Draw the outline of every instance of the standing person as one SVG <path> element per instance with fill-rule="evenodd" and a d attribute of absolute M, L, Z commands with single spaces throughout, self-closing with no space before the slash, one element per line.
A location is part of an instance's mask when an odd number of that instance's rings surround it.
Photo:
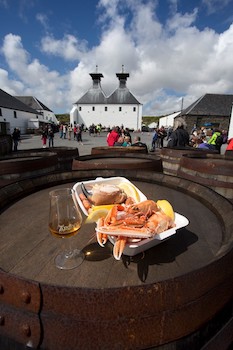
<path fill-rule="evenodd" d="M 71 140 L 71 135 L 73 130 L 72 125 L 69 125 L 68 128 L 68 140 Z"/>
<path fill-rule="evenodd" d="M 223 143 L 223 138 L 222 134 L 220 130 L 216 129 L 209 140 L 208 143 L 210 147 L 210 149 L 217 150 L 220 154 L 221 147 Z"/>
<path fill-rule="evenodd" d="M 54 147 L 54 133 L 52 128 L 50 127 L 48 130 L 48 135 L 49 143 L 49 147 Z"/>
<path fill-rule="evenodd" d="M 164 127 L 165 126 L 161 126 L 161 128 L 159 130 L 160 146 L 160 148 L 163 148 L 164 146 L 164 139 L 167 135 L 167 133 Z"/>
<path fill-rule="evenodd" d="M 154 134 L 152 140 L 152 146 L 151 151 L 154 152 L 156 147 L 156 145 L 158 138 L 158 130 L 156 127 L 154 130 Z"/>
<path fill-rule="evenodd" d="M 63 124 L 61 124 L 59 128 L 60 134 L 60 138 L 63 138 Z"/>
<path fill-rule="evenodd" d="M 13 144 L 13 149 L 16 153 L 18 146 L 18 144 L 20 140 L 20 133 L 19 129 L 15 128 L 14 129 L 14 130 L 12 134 Z"/>
<path fill-rule="evenodd" d="M 42 144 L 43 148 L 46 148 L 47 140 L 47 134 L 46 129 L 43 129 L 42 132 L 42 138 L 41 136 Z"/>
<path fill-rule="evenodd" d="M 230 138 L 227 142 L 227 146 L 226 148 L 225 155 L 229 155 L 232 154 L 233 156 L 233 138 Z"/>
<path fill-rule="evenodd" d="M 82 130 L 81 125 L 77 125 L 77 133 L 76 131 L 77 138 L 77 142 L 82 145 L 83 145 L 82 140 Z"/>
<path fill-rule="evenodd" d="M 111 131 L 108 133 L 107 138 L 107 142 L 108 146 L 114 146 L 115 142 L 117 142 L 119 137 L 119 133 L 118 132 L 117 127 L 113 127 Z"/>
<path fill-rule="evenodd" d="M 67 129 L 68 129 L 66 124 L 64 124 L 63 127 L 63 138 L 66 139 Z"/>
<path fill-rule="evenodd" d="M 167 147 L 172 148 L 182 148 L 188 146 L 189 146 L 189 138 L 190 140 L 189 134 L 185 128 L 186 128 L 186 124 L 183 118 L 177 118 L 174 123 L 174 130 L 170 136 L 170 139 L 168 143 Z"/>
<path fill-rule="evenodd" d="M 75 123 L 73 130 L 73 134 L 74 140 L 76 140 L 77 128 L 76 124 Z"/>

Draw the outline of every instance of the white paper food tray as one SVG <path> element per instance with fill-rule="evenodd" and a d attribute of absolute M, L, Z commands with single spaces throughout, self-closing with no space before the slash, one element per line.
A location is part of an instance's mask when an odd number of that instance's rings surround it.
<path fill-rule="evenodd" d="M 81 209 L 86 216 L 88 216 L 88 212 L 87 211 L 84 207 L 79 197 L 79 194 L 82 193 L 81 184 L 83 183 L 87 189 L 91 191 L 91 189 L 96 183 L 101 184 L 103 183 L 108 184 L 117 185 L 123 182 L 126 182 L 131 184 L 135 188 L 139 195 L 139 202 L 146 200 L 147 198 L 136 186 L 127 179 L 123 177 L 117 177 L 105 178 L 99 177 L 94 180 L 78 182 L 73 187 L 74 192 L 75 190 L 75 195 L 78 203 Z"/>
<path fill-rule="evenodd" d="M 188 225 L 189 224 L 189 220 L 185 217 L 180 214 L 176 213 L 175 214 L 175 221 L 176 227 L 172 228 L 154 236 L 154 237 L 137 241 L 137 239 L 133 240 L 136 241 L 125 245 L 125 247 L 123 253 L 125 255 L 132 256 L 136 255 L 161 243 L 165 241 L 175 234 L 177 230 Z M 114 244 L 116 238 L 113 236 L 108 235 L 109 239 L 112 244 Z"/>

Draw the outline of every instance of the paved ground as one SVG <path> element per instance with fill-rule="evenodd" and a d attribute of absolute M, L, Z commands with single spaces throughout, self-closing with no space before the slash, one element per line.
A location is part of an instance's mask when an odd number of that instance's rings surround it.
<path fill-rule="evenodd" d="M 54 139 L 54 147 L 77 147 L 79 150 L 79 156 L 91 154 L 91 148 L 96 147 L 107 146 L 106 138 L 107 134 L 106 132 L 102 132 L 99 136 L 90 136 L 88 132 L 84 132 L 82 136 L 83 140 L 83 145 L 78 144 L 78 142 L 72 139 L 72 140 L 65 139 L 61 139 L 59 133 L 56 133 Z M 18 146 L 18 150 L 32 149 L 37 148 L 42 148 L 42 143 L 41 136 L 35 135 L 23 135 L 22 140 Z M 153 133 L 140 133 L 136 132 L 131 134 L 133 140 L 135 136 L 140 136 L 142 142 L 147 144 L 149 150 L 151 148 L 151 144 Z M 47 145 L 48 147 L 48 140 Z"/>
<path fill-rule="evenodd" d="M 83 145 L 78 144 L 76 140 L 61 139 L 59 133 L 56 133 L 54 139 L 54 147 L 77 147 L 79 150 L 79 156 L 87 155 L 91 154 L 91 148 L 96 147 L 107 146 L 106 139 L 107 133 L 103 132 L 98 136 L 90 136 L 88 132 L 83 132 Z M 18 147 L 18 150 L 33 149 L 38 148 L 42 148 L 41 136 L 35 135 L 23 135 L 22 140 Z M 153 132 L 147 133 L 135 132 L 131 134 L 133 140 L 135 136 L 140 136 L 142 142 L 147 144 L 149 150 L 151 149 L 151 145 L 153 134 Z M 225 154 L 226 145 L 222 145 L 221 154 Z M 167 142 L 165 139 L 164 146 L 166 147 Z M 48 141 L 47 144 L 48 147 Z"/>

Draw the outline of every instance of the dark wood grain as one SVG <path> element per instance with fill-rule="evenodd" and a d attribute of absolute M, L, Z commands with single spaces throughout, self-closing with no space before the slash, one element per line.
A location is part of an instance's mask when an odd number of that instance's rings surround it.
<path fill-rule="evenodd" d="M 60 271 L 54 265 L 53 258 L 65 242 L 50 236 L 48 229 L 49 194 L 50 188 L 39 191 L 17 202 L 1 215 L 0 256 L 0 265 L 3 270 L 13 273 L 25 278 L 33 279 L 40 282 L 91 288 L 107 288 L 146 283 L 153 283 L 182 275 L 206 265 L 210 261 L 214 260 L 222 244 L 223 234 L 220 223 L 214 214 L 200 202 L 182 193 L 158 185 L 139 182 L 134 182 L 137 187 L 150 198 L 154 200 L 167 199 L 171 202 L 175 210 L 188 218 L 191 222 L 186 228 L 178 230 L 175 236 L 155 247 L 145 252 L 145 255 L 141 255 L 131 258 L 124 256 L 122 261 L 116 261 L 111 254 L 111 243 L 105 248 L 100 248 L 96 242 L 94 224 L 88 225 L 84 224 L 76 237 L 72 238 L 73 245 L 85 250 L 87 258 L 79 268 L 71 271 Z M 94 255 L 98 255 L 97 261 Z"/>

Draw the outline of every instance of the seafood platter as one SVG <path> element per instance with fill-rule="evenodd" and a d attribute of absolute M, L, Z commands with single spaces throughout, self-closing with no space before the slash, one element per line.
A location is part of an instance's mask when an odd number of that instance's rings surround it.
<path fill-rule="evenodd" d="M 96 223 L 96 235 L 98 243 L 104 247 L 108 239 L 114 245 L 113 250 L 113 255 L 115 259 L 120 260 L 122 254 L 133 256 L 142 252 L 163 242 L 175 234 L 177 230 L 188 225 L 189 223 L 188 219 L 180 214 L 175 213 L 170 203 L 165 199 L 154 201 L 149 199 L 132 183 L 127 179 L 123 177 L 112 177 L 110 178 L 96 178 L 95 180 L 79 182 L 73 186 L 75 197 L 83 213 L 87 216 L 86 223 Z"/>

